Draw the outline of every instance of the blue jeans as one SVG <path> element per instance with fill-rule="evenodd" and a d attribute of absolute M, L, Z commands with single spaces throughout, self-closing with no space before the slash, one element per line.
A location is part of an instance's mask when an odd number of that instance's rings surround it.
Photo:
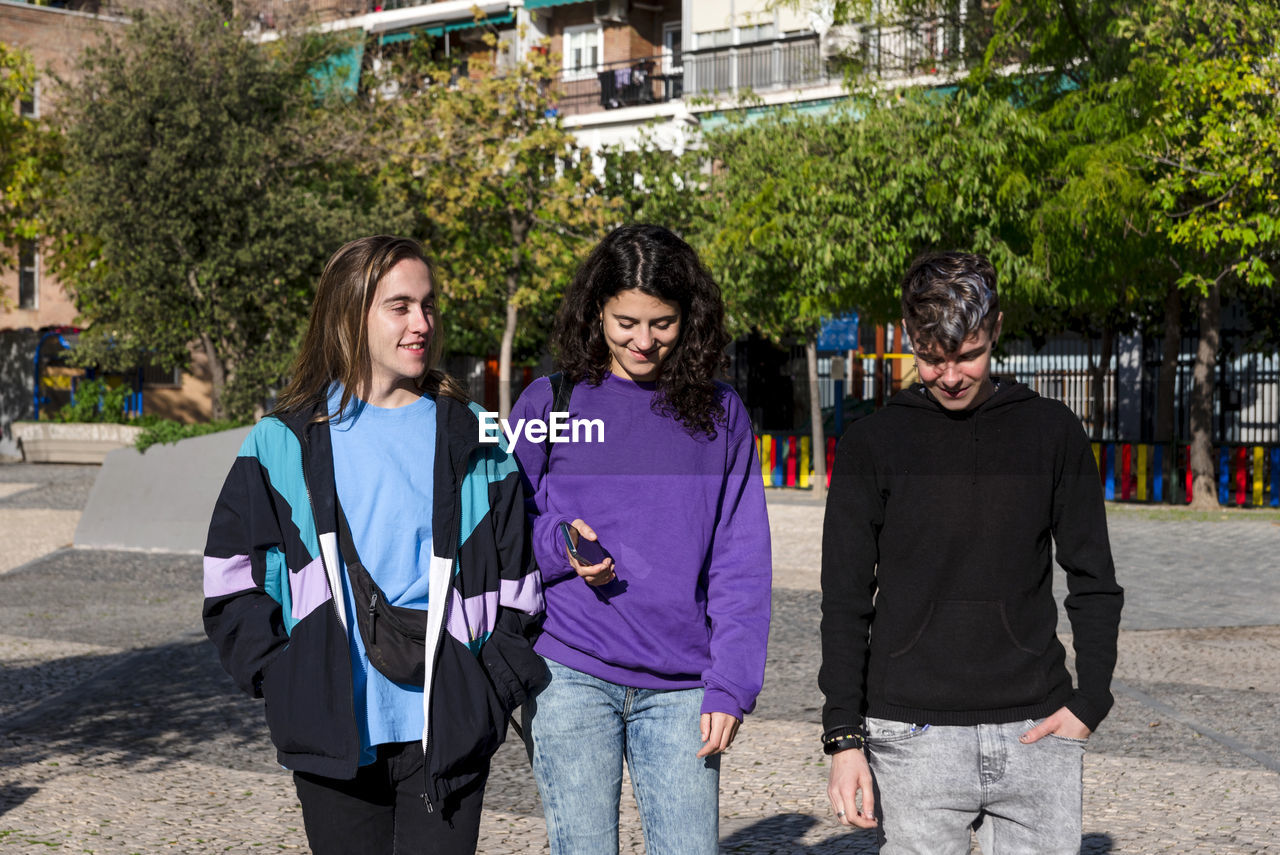
<path fill-rule="evenodd" d="M 1038 723 L 1032 720 L 970 727 L 919 725 L 867 718 L 867 754 L 876 790 L 876 810 L 882 855 L 968 855 L 970 843 L 969 829 L 975 825 L 983 855 L 1076 855 L 1080 850 L 1082 822 L 1082 764 L 1085 741 L 1049 735 L 1032 744 L 1022 744 L 1017 738 Z"/>
<path fill-rule="evenodd" d="M 695 757 L 702 746 L 699 723 L 703 689 L 657 690 L 620 686 L 547 660 L 551 681 L 524 709 L 525 740 L 540 793 L 552 855 L 615 855 L 619 851 L 618 820 L 624 757 L 631 776 L 648 855 L 714 855 L 718 847 L 718 816 L 719 756 Z"/>

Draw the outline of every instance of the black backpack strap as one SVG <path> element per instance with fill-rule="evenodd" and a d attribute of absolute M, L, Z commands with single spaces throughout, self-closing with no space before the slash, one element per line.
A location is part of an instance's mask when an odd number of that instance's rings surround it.
<path fill-rule="evenodd" d="M 563 372 L 556 372 L 548 376 L 553 394 L 553 399 L 549 412 L 567 412 L 575 382 L 566 378 Z M 550 444 L 550 433 L 543 442 L 544 452 L 549 462 L 551 449 Z"/>

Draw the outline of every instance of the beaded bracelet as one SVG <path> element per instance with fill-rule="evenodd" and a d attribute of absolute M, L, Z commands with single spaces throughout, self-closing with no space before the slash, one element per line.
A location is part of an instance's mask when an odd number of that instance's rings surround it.
<path fill-rule="evenodd" d="M 849 749 L 862 749 L 865 744 L 865 738 L 860 729 L 840 729 L 823 736 L 823 750 L 825 754 L 830 755 Z"/>

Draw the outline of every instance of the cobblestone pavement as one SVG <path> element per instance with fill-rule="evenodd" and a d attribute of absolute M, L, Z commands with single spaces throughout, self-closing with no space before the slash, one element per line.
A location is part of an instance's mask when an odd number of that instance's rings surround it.
<path fill-rule="evenodd" d="M 238 853 L 307 850 L 290 778 L 275 764 L 258 703 L 241 697 L 221 671 L 199 625 L 201 566 L 196 557 L 66 549 L 96 468 L 0 465 L 0 800 L 0 853 L 61 851 L 71 853 Z M 1275 516 L 1218 522 L 1164 522 L 1116 508 L 1111 527 L 1119 571 L 1128 593 L 1117 676 L 1117 703 L 1086 755 L 1085 833 L 1082 853 L 1280 853 L 1280 527 Z M 805 494 L 770 492 L 775 562 L 774 616 L 766 688 L 723 766 L 721 850 L 734 853 L 872 853 L 876 847 L 867 832 L 845 832 L 832 821 L 825 797 L 826 764 L 816 748 L 821 700 L 816 689 L 821 507 Z M 498 753 L 489 787 L 480 850 L 486 853 L 546 852 L 543 822 L 521 747 L 512 740 Z M 623 794 L 622 851 L 643 852 L 638 821 L 629 794 Z"/>

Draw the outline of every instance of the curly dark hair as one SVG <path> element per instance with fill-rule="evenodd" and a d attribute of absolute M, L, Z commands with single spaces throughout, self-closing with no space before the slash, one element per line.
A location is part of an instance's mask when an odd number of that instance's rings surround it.
<path fill-rule="evenodd" d="M 635 223 L 616 228 L 591 251 L 567 289 L 557 315 L 552 342 L 560 369 L 569 380 L 599 386 L 610 369 L 611 355 L 603 333 L 602 312 L 604 304 L 622 290 L 635 289 L 659 299 L 678 303 L 681 309 L 679 340 L 662 364 L 656 383 L 659 393 L 654 400 L 654 411 L 678 419 L 691 434 L 716 435 L 716 423 L 724 421 L 724 407 L 713 381 L 724 360 L 724 350 L 730 340 L 724 328 L 724 310 L 719 287 L 688 244 L 665 227 Z"/>

